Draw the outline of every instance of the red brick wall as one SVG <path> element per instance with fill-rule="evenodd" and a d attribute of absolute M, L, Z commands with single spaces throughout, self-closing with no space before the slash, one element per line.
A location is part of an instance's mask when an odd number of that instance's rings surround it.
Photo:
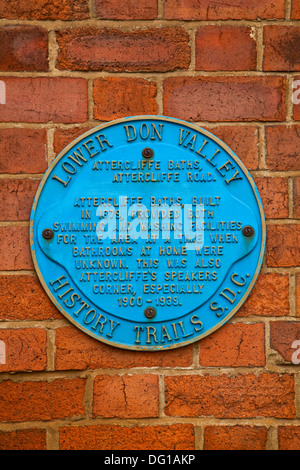
<path fill-rule="evenodd" d="M 0 131 L 0 222 L 1 244 L 0 273 L 0 339 L 6 347 L 6 364 L 0 364 L 0 449 L 300 449 L 300 388 L 299 365 L 293 364 L 293 342 L 300 339 L 300 205 L 300 92 L 292 86 L 300 77 L 300 0 L 228 0 L 224 2 L 188 0 L 11 0 L 0 3 L 0 104 Z M 48 299 L 35 275 L 30 253 L 28 235 L 30 209 L 37 186 L 49 163 L 62 148 L 80 134 L 102 122 L 126 116 L 141 114 L 162 114 L 195 122 L 215 133 L 237 153 L 253 175 L 264 203 L 268 234 L 266 255 L 259 278 L 249 299 L 231 321 L 212 335 L 193 345 L 165 352 L 144 353 L 118 350 L 96 341 L 69 324 Z"/>

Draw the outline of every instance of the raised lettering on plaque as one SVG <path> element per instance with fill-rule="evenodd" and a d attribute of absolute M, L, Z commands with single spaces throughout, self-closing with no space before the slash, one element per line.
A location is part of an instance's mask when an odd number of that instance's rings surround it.
<path fill-rule="evenodd" d="M 244 165 L 229 147 L 209 132 L 195 125 L 172 118 L 152 116 L 142 116 L 117 120 L 93 129 L 71 143 L 55 159 L 45 174 L 36 195 L 32 209 L 30 229 L 32 255 L 37 273 L 45 290 L 58 309 L 76 326 L 96 339 L 120 348 L 149 351 L 179 347 L 197 341 L 218 329 L 236 313 L 248 296 L 257 278 L 263 259 L 265 239 L 265 221 L 261 201 L 253 180 Z"/>

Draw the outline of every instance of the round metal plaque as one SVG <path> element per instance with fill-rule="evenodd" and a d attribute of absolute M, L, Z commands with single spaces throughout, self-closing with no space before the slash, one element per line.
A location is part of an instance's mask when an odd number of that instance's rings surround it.
<path fill-rule="evenodd" d="M 71 143 L 55 159 L 45 174 L 37 192 L 32 209 L 30 229 L 32 255 L 37 273 L 45 290 L 58 309 L 74 324 L 86 333 L 103 342 L 122 348 L 140 350 L 155 350 L 179 347 L 196 341 L 218 329 L 235 314 L 249 294 L 257 278 L 263 258 L 265 241 L 265 222 L 261 201 L 253 180 L 239 158 L 219 139 L 204 129 L 186 122 L 168 117 L 142 116 L 117 120 L 93 129 Z"/>

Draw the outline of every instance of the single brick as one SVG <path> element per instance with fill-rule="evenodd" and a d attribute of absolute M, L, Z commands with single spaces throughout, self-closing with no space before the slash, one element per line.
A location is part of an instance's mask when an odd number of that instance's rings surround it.
<path fill-rule="evenodd" d="M 250 316 L 254 315 L 265 316 L 284 316 L 289 315 L 289 277 L 287 274 L 273 273 L 260 273 L 250 294 L 246 301 L 236 314 L 236 316 Z"/>
<path fill-rule="evenodd" d="M 300 120 L 300 76 L 295 76 L 293 82 L 292 86 L 293 92 L 292 98 L 293 104 L 293 116 L 294 120 Z M 299 170 L 299 165 L 298 168 Z"/>
<path fill-rule="evenodd" d="M 232 324 L 227 324 L 217 331 L 203 339 L 200 343 L 200 366 L 208 367 L 212 366 L 219 367 L 240 367 L 261 366 L 265 365 L 264 329 L 264 323 L 247 324 L 241 323 L 236 323 Z"/>
<path fill-rule="evenodd" d="M 259 375 L 249 374 L 239 374 L 234 377 L 224 374 L 215 376 L 205 375 L 201 376 L 197 375 L 175 376 L 165 377 L 165 398 L 166 402 L 165 413 L 168 416 L 199 417 L 204 416 L 213 416 L 217 418 L 241 418 L 262 417 L 295 418 L 294 391 L 294 375 L 271 373 L 263 373 Z"/>
<path fill-rule="evenodd" d="M 288 201 L 289 203 L 288 188 L 288 182 L 287 178 L 275 177 L 256 177 L 254 179 L 261 198 L 266 218 L 284 218 L 288 217 L 289 213 L 289 208 Z"/>
<path fill-rule="evenodd" d="M 159 414 L 159 393 L 158 376 L 154 375 L 127 375 L 123 376 L 115 375 L 105 375 L 97 376 L 94 381 L 94 398 L 93 417 L 99 416 L 107 418 L 117 417 L 122 418 L 136 418 L 157 417 Z"/>
<path fill-rule="evenodd" d="M 221 26 L 213 25 L 209 25 L 198 29 L 196 36 L 196 70 L 213 71 L 228 71 L 255 70 L 257 61 L 256 44 L 251 27 L 243 26 L 240 27 L 223 25 Z"/>
<path fill-rule="evenodd" d="M 9 26 L 0 27 L 0 41 L 1 45 L 0 60 L 0 71 L 48 71 L 48 34 L 47 30 L 41 27 L 20 25 Z"/>
<path fill-rule="evenodd" d="M 206 426 L 204 432 L 204 450 L 266 450 L 267 434 L 267 428 L 263 426 L 251 426 L 237 425 L 235 426 Z"/>
<path fill-rule="evenodd" d="M 84 416 L 85 412 L 84 405 L 85 383 L 85 379 L 79 378 L 73 379 L 56 379 L 48 382 L 42 381 L 14 382 L 10 380 L 6 380 L 0 383 L 0 419 L 4 422 L 16 422 L 40 420 L 49 421 L 56 419 L 72 418 L 74 416 Z"/>
<path fill-rule="evenodd" d="M 30 219 L 30 213 L 35 194 L 39 185 L 40 180 L 25 179 L 0 179 L 0 220 L 7 221 L 25 221 Z"/>
<path fill-rule="evenodd" d="M 90 127 L 74 127 L 76 128 L 66 129 L 56 129 L 54 133 L 54 140 L 53 145 L 54 153 L 57 155 L 68 145 L 74 140 L 81 136 L 83 134 L 91 129 Z"/>
<path fill-rule="evenodd" d="M 300 34 L 299 27 L 295 26 L 283 26 L 273 25 L 264 27 L 264 56 L 263 67 L 265 71 L 300 71 L 300 56 L 299 52 L 300 48 Z"/>
<path fill-rule="evenodd" d="M 164 80 L 164 113 L 184 120 L 205 121 L 251 121 L 255 120 L 264 121 L 275 121 L 285 119 L 286 112 L 285 107 L 285 78 L 275 76 L 251 77 L 219 77 L 174 77 Z"/>
<path fill-rule="evenodd" d="M 218 137 L 232 149 L 243 162 L 247 169 L 252 170 L 258 169 L 259 150 L 258 147 L 258 128 L 255 126 L 236 126 L 225 125 L 221 126 L 217 126 L 212 128 L 206 128 L 209 132 Z"/>
<path fill-rule="evenodd" d="M 300 450 L 300 426 L 280 426 L 279 425 L 278 430 L 279 450 Z"/>
<path fill-rule="evenodd" d="M 47 137 L 45 129 L 1 128 L 0 131 L 0 152 L 1 156 L 0 163 L 0 173 L 11 173 L 15 174 L 20 173 L 43 173 L 47 168 Z"/>
<path fill-rule="evenodd" d="M 11 0 L 8 2 L 0 2 L 0 18 L 23 20 L 79 20 L 89 18 L 89 13 L 88 0 L 51 0 L 51 2 L 48 0 Z"/>
<path fill-rule="evenodd" d="M 289 126 L 281 126 L 266 126 L 266 138 L 267 152 L 266 159 L 267 167 L 271 170 L 287 170 L 285 171 L 299 170 L 300 166 L 299 148 L 300 144 L 300 125 Z"/>
<path fill-rule="evenodd" d="M 292 4 L 291 19 L 300 19 L 300 0 L 292 0 Z"/>
<path fill-rule="evenodd" d="M 26 275 L 0 275 L 0 302 L 2 307 L 0 310 L 0 320 L 38 320 L 61 319 L 62 316 L 46 294 L 39 281 L 36 276 Z"/>
<path fill-rule="evenodd" d="M 222 20 L 247 19 L 251 20 L 256 19 L 285 19 L 285 5 L 284 0 L 277 0 L 270 2 L 267 0 L 251 0 L 251 7 L 248 0 L 226 0 L 226 2 L 217 2 L 214 0 L 189 0 L 165 0 L 164 5 L 164 14 L 166 18 L 171 19 L 196 20 Z"/>
<path fill-rule="evenodd" d="M 140 367 L 173 367 L 175 363 L 177 367 L 190 367 L 193 362 L 192 345 L 161 352 L 142 352 L 127 350 L 122 350 L 103 343 L 87 335 L 78 329 L 71 326 L 56 329 L 56 340 L 55 344 L 56 358 L 56 370 L 83 370 L 87 368 L 92 369 L 129 368 Z M 0 288 L 1 286 L 1 277 L 0 279 Z"/>
<path fill-rule="evenodd" d="M 47 365 L 47 353 L 46 348 L 47 344 L 47 335 L 45 330 L 40 328 L 22 328 L 18 329 L 0 329 L 0 339 L 4 344 L 5 351 L 3 353 L 4 357 L 4 361 L 0 361 L 0 372 L 34 371 L 38 371 L 45 370 Z"/>
<path fill-rule="evenodd" d="M 26 450 L 47 450 L 46 439 L 46 429 L 24 429 L 22 430 L 11 431 L 5 432 L 0 432 L 0 450 L 19 450 L 21 451 Z"/>
<path fill-rule="evenodd" d="M 156 91 L 156 84 L 143 79 L 127 78 L 119 78 L 111 77 L 109 78 L 100 78 L 94 81 L 94 118 L 102 121 L 106 121 L 125 117 L 131 115 L 150 115 L 157 114 Z"/>
<path fill-rule="evenodd" d="M 294 179 L 293 184 L 293 200 L 294 204 L 293 209 L 293 217 L 296 218 L 300 218 L 300 177 L 298 177 Z"/>
<path fill-rule="evenodd" d="M 38 77 L 34 78 L 0 77 L 0 80 L 5 83 L 6 93 L 6 104 L 0 106 L 0 121 L 6 121 L 11 122 L 15 121 L 44 123 L 49 121 L 66 123 L 81 122 L 85 122 L 88 116 L 87 105 L 87 80 L 80 78 L 59 77 L 61 78 Z"/>
<path fill-rule="evenodd" d="M 33 263 L 31 257 L 29 238 L 29 230 L 28 226 L 17 226 L 14 225 L 10 226 L 0 226 L 0 235 L 2 242 L 2 254 L 0 262 L 0 270 L 26 270 L 33 269 Z"/>
<path fill-rule="evenodd" d="M 292 224 L 287 225 L 271 225 L 268 227 L 267 250 L 267 265 L 273 267 L 290 267 L 300 265 L 300 252 L 299 247 L 300 225 Z"/>
<path fill-rule="evenodd" d="M 60 450 L 161 450 L 169 449 L 176 450 L 194 450 L 194 426 L 191 424 L 173 424 L 169 425 L 163 425 L 151 426 L 147 425 L 139 426 L 134 425 L 130 426 L 111 425 L 75 426 L 61 427 L 59 431 L 59 438 Z"/>
<path fill-rule="evenodd" d="M 120 71 L 153 71 L 162 72 L 188 68 L 190 60 L 189 36 L 183 28 L 156 28 L 131 31 L 124 32 L 116 29 L 98 29 L 91 27 L 72 29 L 57 32 L 57 40 L 59 48 L 58 53 L 57 68 L 61 70 L 104 70 L 113 72 Z"/>
<path fill-rule="evenodd" d="M 296 313 L 299 317 L 300 315 L 300 273 L 297 273 L 296 276 Z"/>
<path fill-rule="evenodd" d="M 136 0 L 129 0 L 125 3 L 126 2 L 119 2 L 119 0 L 95 0 L 95 12 L 97 16 L 102 19 L 119 19 L 123 20 L 130 19 L 128 20 L 141 19 L 153 19 L 157 17 L 158 13 L 157 4 L 157 0 L 139 0 L 137 3 Z"/>
<path fill-rule="evenodd" d="M 277 321 L 270 323 L 270 347 L 279 353 L 283 360 L 275 361 L 281 364 L 285 362 L 295 363 L 294 362 L 300 363 L 300 322 Z"/>

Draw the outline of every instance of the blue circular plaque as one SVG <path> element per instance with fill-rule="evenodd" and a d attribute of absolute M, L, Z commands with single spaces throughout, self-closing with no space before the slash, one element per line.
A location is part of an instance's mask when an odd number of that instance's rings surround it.
<path fill-rule="evenodd" d="M 262 204 L 253 180 L 245 166 L 228 146 L 209 132 L 195 125 L 174 118 L 151 116 L 140 116 L 118 120 L 96 127 L 71 143 L 57 156 L 45 174 L 38 189 L 32 209 L 30 227 L 31 251 L 35 267 L 42 285 L 58 309 L 78 328 L 97 339 L 117 347 L 138 350 L 159 350 L 179 347 L 196 341 L 218 329 L 233 316 L 247 298 L 256 280 L 263 260 L 266 229 Z"/>

